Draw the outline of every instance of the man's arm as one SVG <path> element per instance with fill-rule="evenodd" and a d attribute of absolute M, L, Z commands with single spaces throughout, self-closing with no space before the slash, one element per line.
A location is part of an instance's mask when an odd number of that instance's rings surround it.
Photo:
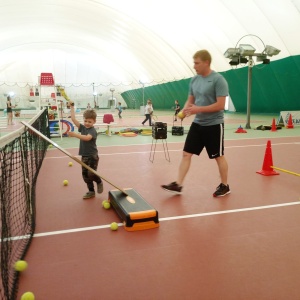
<path fill-rule="evenodd" d="M 219 111 L 224 110 L 225 106 L 226 98 L 226 96 L 219 96 L 221 97 L 217 97 L 216 102 L 210 105 L 206 106 L 197 106 L 193 104 L 188 107 L 187 106 L 184 110 L 184 112 L 188 117 L 188 115 L 200 113 L 200 112 L 205 113 L 215 112 Z"/>

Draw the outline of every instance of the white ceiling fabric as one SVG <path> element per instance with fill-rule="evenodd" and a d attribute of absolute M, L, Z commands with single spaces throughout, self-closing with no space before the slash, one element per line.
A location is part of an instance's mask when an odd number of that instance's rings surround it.
<path fill-rule="evenodd" d="M 0 0 L 0 83 L 29 83 L 33 85 L 38 84 L 38 76 L 43 72 L 50 72 L 54 74 L 56 83 L 65 84 L 89 85 L 93 83 L 102 90 L 114 85 L 119 93 L 128 89 L 140 87 L 139 80 L 145 81 L 148 85 L 191 77 L 194 73 L 192 56 L 197 50 L 208 49 L 213 57 L 212 68 L 218 71 L 224 71 L 231 68 L 223 54 L 227 48 L 236 46 L 237 42 L 252 44 L 259 52 L 264 50 L 262 42 L 282 50 L 279 55 L 272 57 L 271 61 L 294 55 L 300 55 L 300 41 L 299 37 L 300 21 L 300 0 L 187 0 L 183 1 L 155 0 L 93 0 Z"/>

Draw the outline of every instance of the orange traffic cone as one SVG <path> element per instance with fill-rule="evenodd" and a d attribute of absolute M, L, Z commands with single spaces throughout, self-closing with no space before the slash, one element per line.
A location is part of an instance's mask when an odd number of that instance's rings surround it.
<path fill-rule="evenodd" d="M 277 128 L 275 122 L 275 118 L 273 118 L 271 130 L 271 131 L 275 132 L 273 131 L 277 131 Z"/>
<path fill-rule="evenodd" d="M 255 172 L 265 176 L 278 175 L 280 174 L 274 170 L 271 166 L 273 166 L 272 151 L 271 147 L 271 143 L 270 140 L 269 140 L 266 147 L 264 160 L 262 168 L 262 170 Z"/>
<path fill-rule="evenodd" d="M 290 114 L 289 116 L 288 125 L 285 127 L 289 129 L 294 128 L 294 127 L 292 119 L 292 115 Z"/>

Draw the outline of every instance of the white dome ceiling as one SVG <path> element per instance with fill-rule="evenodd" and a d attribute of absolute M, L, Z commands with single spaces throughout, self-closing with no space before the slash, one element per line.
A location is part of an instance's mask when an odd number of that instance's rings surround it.
<path fill-rule="evenodd" d="M 194 75 L 192 56 L 198 49 L 208 49 L 213 57 L 212 68 L 218 71 L 224 71 L 231 68 L 223 54 L 227 48 L 234 47 L 239 43 L 249 43 L 261 52 L 265 44 L 271 45 L 281 50 L 280 54 L 270 60 L 276 60 L 292 55 L 300 55 L 299 31 L 300 27 L 300 0 L 188 0 L 184 1 L 154 0 L 149 1 L 127 0 L 0 0 L 0 86 L 14 84 L 38 84 L 38 76 L 43 72 L 53 72 L 56 84 L 89 86 L 93 83 L 101 90 L 113 85 L 119 93 L 125 90 L 140 87 L 139 80 L 150 85 L 190 77 Z"/>

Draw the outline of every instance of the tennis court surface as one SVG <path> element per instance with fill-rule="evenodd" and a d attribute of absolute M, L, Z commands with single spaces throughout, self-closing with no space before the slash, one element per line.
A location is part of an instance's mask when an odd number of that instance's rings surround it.
<path fill-rule="evenodd" d="M 177 171 L 182 152 L 184 136 L 167 138 L 170 162 L 166 160 L 162 143 L 158 141 L 153 164 L 149 160 L 152 137 L 147 137 L 141 142 L 135 138 L 99 136 L 99 146 L 100 160 L 98 172 L 121 188 L 133 188 L 159 212 L 160 228 L 131 232 L 126 231 L 114 209 L 105 210 L 102 206 L 102 201 L 108 198 L 108 192 L 113 189 L 108 183 L 104 183 L 104 193 L 88 201 L 81 198 L 87 190 L 81 176 L 81 166 L 73 162 L 72 168 L 67 164 L 72 160 L 54 147 L 47 151 L 37 182 L 36 201 L 36 230 L 26 257 L 28 269 L 20 274 L 18 300 L 25 291 L 32 291 L 37 299 L 89 299 L 223 299 L 299 299 L 300 249 L 300 177 L 282 171 L 278 176 L 263 176 L 255 172 L 262 169 L 267 143 L 270 139 L 274 166 L 299 173 L 300 152 L 299 127 L 286 132 L 250 132 L 246 134 L 225 134 L 225 152 L 229 165 L 229 183 L 232 194 L 216 199 L 212 195 L 219 182 L 216 162 L 208 159 L 206 153 L 194 158 L 185 182 L 182 195 L 172 195 L 159 187 L 176 179 Z M 78 146 L 76 142 L 65 147 L 73 155 L 77 155 Z M 119 223 L 118 231 L 110 231 L 111 222 Z M 61 184 L 66 178 L 69 182 L 68 187 Z"/>

